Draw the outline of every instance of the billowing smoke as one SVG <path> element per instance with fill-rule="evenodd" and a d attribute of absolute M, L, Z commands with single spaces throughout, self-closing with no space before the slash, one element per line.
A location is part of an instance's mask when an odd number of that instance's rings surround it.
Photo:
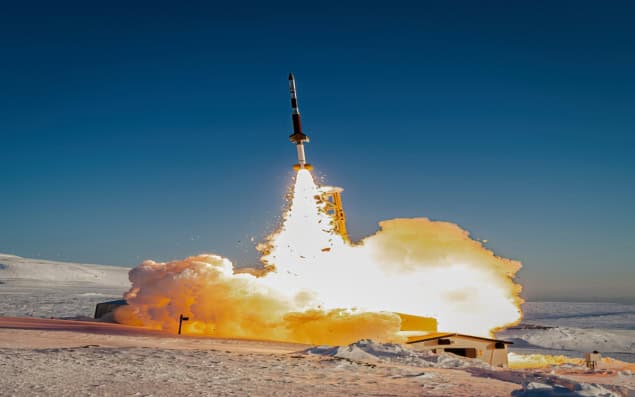
<path fill-rule="evenodd" d="M 294 184 L 292 200 L 281 227 L 260 246 L 265 271 L 235 273 L 230 260 L 214 255 L 202 255 L 164 264 L 147 261 L 131 271 L 132 289 L 125 295 L 129 305 L 117 311 L 116 318 L 121 322 L 168 330 L 176 330 L 179 313 L 191 316 L 185 332 L 218 336 L 284 340 L 311 343 L 340 344 L 363 338 L 390 341 L 399 340 L 400 319 L 394 312 L 437 318 L 439 330 L 489 336 L 495 330 L 520 320 L 520 287 L 512 279 L 521 266 L 519 262 L 496 256 L 457 225 L 420 218 L 382 221 L 378 233 L 352 245 L 335 232 L 330 216 L 325 213 L 312 175 L 306 170 L 299 170 Z"/>
<path fill-rule="evenodd" d="M 201 255 L 167 263 L 159 263 L 147 260 L 129 272 L 133 288 L 124 296 L 130 305 L 119 308 L 114 314 L 117 322 L 176 332 L 180 313 L 191 318 L 185 324 L 184 333 L 231 337 L 290 341 L 317 344 L 346 344 L 362 338 L 399 341 L 396 334 L 400 326 L 400 317 L 391 313 L 372 313 L 341 309 L 327 310 L 314 309 L 298 311 L 298 307 L 307 306 L 310 296 L 298 296 L 299 302 L 290 301 L 285 296 L 270 288 L 262 285 L 255 276 L 248 274 L 234 274 L 232 264 L 228 259 L 215 255 Z"/>

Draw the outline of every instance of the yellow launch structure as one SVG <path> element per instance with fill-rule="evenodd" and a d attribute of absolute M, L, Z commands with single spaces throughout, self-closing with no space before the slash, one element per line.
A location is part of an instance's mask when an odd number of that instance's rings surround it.
<path fill-rule="evenodd" d="M 396 312 L 396 314 L 400 317 L 401 321 L 401 327 L 400 331 L 410 333 L 413 335 L 430 333 L 433 332 L 437 332 L 437 327 L 438 323 L 436 319 L 431 317 L 425 317 L 412 315 Z"/>
<path fill-rule="evenodd" d="M 341 194 L 343 189 L 339 187 L 325 186 L 320 188 L 321 197 L 320 198 L 324 205 L 324 209 L 327 214 L 331 216 L 334 226 L 336 232 L 342 236 L 344 240 L 349 241 L 346 225 L 346 218 L 342 203 Z"/>
<path fill-rule="evenodd" d="M 328 186 L 324 186 L 319 188 L 320 197 L 316 197 L 324 204 L 324 210 L 332 219 L 335 231 L 341 235 L 345 241 L 350 242 L 347 231 L 346 224 L 346 217 L 343 207 L 341 195 L 343 189 L 339 187 Z M 415 336 L 420 336 L 428 333 L 437 331 L 437 322 L 436 318 L 418 316 L 401 313 L 395 313 L 401 318 L 401 328 L 400 330 L 402 334 L 410 337 Z"/>

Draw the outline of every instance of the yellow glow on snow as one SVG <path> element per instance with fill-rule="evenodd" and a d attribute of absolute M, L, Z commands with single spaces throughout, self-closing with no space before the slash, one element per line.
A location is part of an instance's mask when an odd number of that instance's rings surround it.
<path fill-rule="evenodd" d="M 562 355 L 556 356 L 552 355 L 530 354 L 524 355 L 511 352 L 508 355 L 509 367 L 515 369 L 523 369 L 542 368 L 556 365 L 571 364 L 580 366 L 585 364 L 583 359 L 567 357 Z"/>

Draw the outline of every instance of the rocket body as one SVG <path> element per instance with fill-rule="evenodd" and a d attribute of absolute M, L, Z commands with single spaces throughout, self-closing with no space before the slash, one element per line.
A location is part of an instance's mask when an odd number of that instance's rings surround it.
<path fill-rule="evenodd" d="M 300 168 L 304 168 L 306 164 L 306 160 L 303 143 L 298 143 L 300 144 L 296 144 L 298 161 Z"/>
<path fill-rule="evenodd" d="M 306 158 L 304 150 L 304 143 L 309 141 L 308 136 L 303 133 L 302 128 L 301 117 L 298 104 L 295 80 L 294 76 L 291 72 L 289 75 L 289 87 L 292 112 L 293 132 L 289 137 L 290 141 L 296 145 L 298 162 L 293 168 L 299 169 L 306 168 L 310 168 L 310 165 L 306 163 Z"/>

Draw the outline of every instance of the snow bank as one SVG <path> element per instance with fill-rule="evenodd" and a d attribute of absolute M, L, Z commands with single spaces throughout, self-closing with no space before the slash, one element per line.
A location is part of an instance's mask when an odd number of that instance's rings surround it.
<path fill-rule="evenodd" d="M 307 354 L 322 355 L 359 362 L 367 363 L 388 362 L 420 367 L 449 368 L 489 368 L 489 365 L 482 361 L 459 356 L 449 353 L 435 354 L 429 351 L 419 351 L 411 349 L 399 344 L 382 344 L 371 340 L 365 339 L 346 346 L 321 346 L 308 349 L 304 352 Z"/>
<path fill-rule="evenodd" d="M 419 351 L 397 344 L 383 344 L 368 340 L 361 340 L 355 343 L 345 346 L 320 346 L 305 350 L 305 354 L 328 356 L 359 363 L 370 364 L 382 363 L 404 365 L 414 367 L 450 369 L 458 369 L 468 373 L 473 377 L 481 379 L 493 379 L 518 385 L 519 389 L 513 391 L 512 396 L 585 396 L 618 397 L 624 394 L 595 383 L 585 383 L 572 380 L 565 377 L 539 372 L 494 368 L 479 360 L 471 359 L 447 353 L 435 354 L 428 351 Z M 571 369 L 571 365 L 567 364 L 563 367 Z M 608 386 L 618 391 L 619 387 Z"/>

